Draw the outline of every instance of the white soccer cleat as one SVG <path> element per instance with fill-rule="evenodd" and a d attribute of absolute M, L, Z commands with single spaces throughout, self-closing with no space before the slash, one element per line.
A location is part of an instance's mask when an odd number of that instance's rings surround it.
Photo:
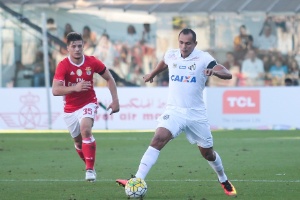
<path fill-rule="evenodd" d="M 86 181 L 91 182 L 95 182 L 96 180 L 96 174 L 95 170 L 86 170 L 86 176 L 85 177 Z"/>

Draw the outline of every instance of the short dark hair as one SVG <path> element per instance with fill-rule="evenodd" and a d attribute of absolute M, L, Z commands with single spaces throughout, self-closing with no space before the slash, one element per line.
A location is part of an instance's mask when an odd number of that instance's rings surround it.
<path fill-rule="evenodd" d="M 189 28 L 184 28 L 186 29 L 181 30 L 178 36 L 178 37 L 182 34 L 187 35 L 191 33 L 192 35 L 193 42 L 196 42 L 196 34 L 193 30 Z"/>
<path fill-rule="evenodd" d="M 70 32 L 69 34 L 68 32 L 66 39 L 67 37 L 67 45 L 69 45 L 72 41 L 76 41 L 80 40 L 83 41 L 82 35 L 80 33 L 74 32 Z"/>

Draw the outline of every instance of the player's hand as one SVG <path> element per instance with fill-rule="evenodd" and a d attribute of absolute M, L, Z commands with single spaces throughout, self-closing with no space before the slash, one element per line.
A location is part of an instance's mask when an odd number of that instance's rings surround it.
<path fill-rule="evenodd" d="M 152 78 L 150 74 L 146 74 L 143 78 L 145 82 L 149 82 L 152 83 L 153 81 L 153 76 Z"/>
<path fill-rule="evenodd" d="M 213 69 L 205 69 L 204 72 L 205 75 L 208 76 L 212 76 L 214 73 Z"/>
<path fill-rule="evenodd" d="M 90 81 L 83 81 L 85 80 L 82 81 L 77 83 L 75 87 L 76 92 L 87 91 L 90 89 L 91 89 L 92 86 Z"/>
<path fill-rule="evenodd" d="M 116 100 L 112 101 L 112 103 L 108 106 L 107 110 L 111 109 L 110 115 L 114 113 L 119 112 L 120 108 L 119 101 L 117 100 Z"/>

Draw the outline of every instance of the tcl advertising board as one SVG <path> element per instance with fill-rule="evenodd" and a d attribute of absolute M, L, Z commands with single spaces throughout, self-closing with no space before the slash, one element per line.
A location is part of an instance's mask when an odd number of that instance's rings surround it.
<path fill-rule="evenodd" d="M 294 129 L 300 127 L 300 119 L 299 115 L 300 109 L 300 87 L 263 87 L 261 88 L 207 88 L 207 108 L 210 122 L 213 129 Z"/>

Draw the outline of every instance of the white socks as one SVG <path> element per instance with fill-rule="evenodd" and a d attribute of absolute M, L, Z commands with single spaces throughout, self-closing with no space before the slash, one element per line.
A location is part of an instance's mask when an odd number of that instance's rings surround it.
<path fill-rule="evenodd" d="M 145 153 L 144 154 L 142 158 L 137 172 L 135 176 L 138 178 L 145 179 L 145 178 L 153 165 L 155 164 L 158 158 L 160 151 L 150 146 L 149 146 Z"/>
<path fill-rule="evenodd" d="M 218 176 L 218 178 L 221 183 L 226 181 L 227 179 L 227 177 L 224 171 L 223 164 L 222 166 L 222 161 L 220 157 L 217 152 L 215 152 L 216 158 L 216 160 L 214 161 L 208 161 L 209 164 L 217 174 Z"/>

